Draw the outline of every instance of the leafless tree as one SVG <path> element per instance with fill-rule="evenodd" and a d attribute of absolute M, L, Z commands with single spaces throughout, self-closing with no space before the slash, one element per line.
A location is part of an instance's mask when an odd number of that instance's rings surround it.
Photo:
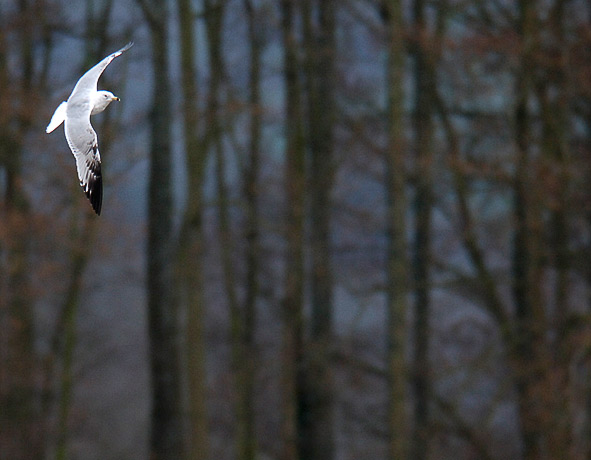
<path fill-rule="evenodd" d="M 150 29 L 152 49 L 152 69 L 154 80 L 150 120 L 151 128 L 150 167 L 148 191 L 148 217 L 147 266 L 148 306 L 151 367 L 153 391 L 151 435 L 151 449 L 154 456 L 162 460 L 183 458 L 187 446 L 183 420 L 182 371 L 179 334 L 178 302 L 173 289 L 173 269 L 175 246 L 172 224 L 173 203 L 172 198 L 171 122 L 168 42 L 169 38 L 168 24 L 169 14 L 167 2 L 138 0 Z"/>

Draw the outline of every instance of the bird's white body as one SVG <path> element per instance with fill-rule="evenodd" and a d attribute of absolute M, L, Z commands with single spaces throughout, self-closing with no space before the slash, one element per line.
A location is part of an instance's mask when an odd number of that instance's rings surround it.
<path fill-rule="evenodd" d="M 120 100 L 119 98 L 108 91 L 100 90 L 102 91 L 96 91 L 93 97 L 93 104 L 91 112 L 91 115 L 95 115 L 105 110 L 111 102 Z M 63 101 L 55 111 L 46 129 L 46 133 L 50 133 L 60 126 L 65 121 L 67 110 L 67 101 Z"/>
<path fill-rule="evenodd" d="M 106 57 L 88 71 L 79 79 L 67 101 L 62 102 L 55 111 L 46 130 L 47 134 L 52 132 L 63 123 L 67 142 L 76 160 L 77 171 L 80 183 L 95 212 L 100 215 L 102 203 L 102 187 L 101 160 L 98 148 L 98 141 L 97 136 L 90 122 L 90 116 L 104 111 L 111 102 L 120 99 L 108 91 L 97 91 L 98 80 L 105 69 L 113 60 L 131 47 L 133 43 L 130 42 L 124 47 Z"/>

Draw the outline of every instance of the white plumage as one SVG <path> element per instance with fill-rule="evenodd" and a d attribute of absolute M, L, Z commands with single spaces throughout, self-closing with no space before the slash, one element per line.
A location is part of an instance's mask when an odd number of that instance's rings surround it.
<path fill-rule="evenodd" d="M 101 163 L 97 136 L 90 122 L 90 116 L 103 111 L 112 101 L 120 99 L 108 91 L 97 91 L 98 80 L 105 69 L 113 60 L 131 47 L 134 43 L 130 42 L 124 47 L 105 58 L 89 70 L 79 79 L 67 101 L 62 102 L 56 109 L 46 130 L 48 134 L 64 123 L 66 139 L 76 161 L 77 171 L 80 183 L 95 212 L 100 215 L 102 204 L 102 186 Z"/>

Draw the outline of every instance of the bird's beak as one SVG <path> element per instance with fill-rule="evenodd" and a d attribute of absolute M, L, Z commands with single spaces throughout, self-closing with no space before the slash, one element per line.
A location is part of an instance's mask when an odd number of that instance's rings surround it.
<path fill-rule="evenodd" d="M 120 101 L 120 98 L 116 96 L 115 97 L 114 95 L 113 100 Z"/>

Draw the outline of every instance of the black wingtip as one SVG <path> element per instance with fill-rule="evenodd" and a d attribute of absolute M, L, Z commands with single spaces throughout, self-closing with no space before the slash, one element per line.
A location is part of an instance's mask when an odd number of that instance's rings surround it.
<path fill-rule="evenodd" d="M 134 44 L 134 42 L 132 41 L 128 42 L 120 51 L 122 53 L 126 51 L 131 48 Z"/>
<path fill-rule="evenodd" d="M 102 207 L 102 196 L 103 194 L 102 177 L 101 171 L 99 163 L 96 163 L 92 171 L 92 174 L 89 175 L 88 183 L 85 189 L 85 194 L 90 202 L 93 209 L 97 215 L 100 215 Z"/>

